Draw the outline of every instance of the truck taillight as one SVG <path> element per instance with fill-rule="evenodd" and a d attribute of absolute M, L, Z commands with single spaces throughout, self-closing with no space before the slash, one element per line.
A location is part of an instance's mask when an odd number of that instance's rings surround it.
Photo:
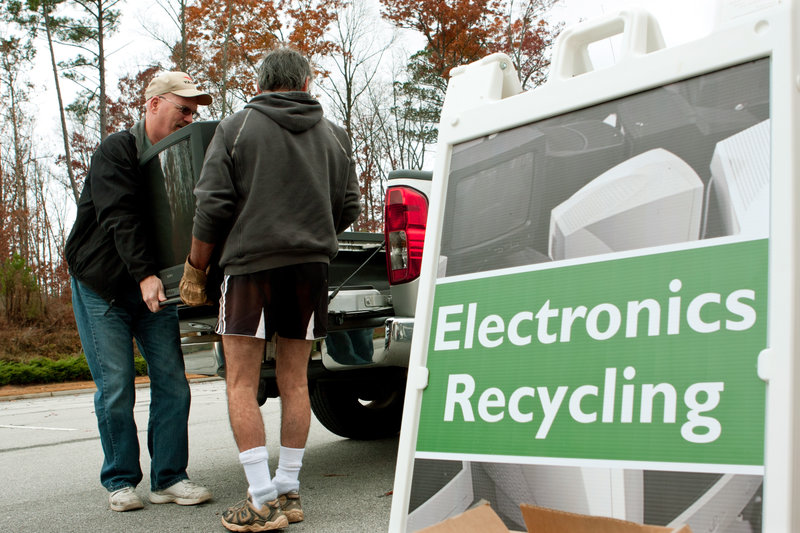
<path fill-rule="evenodd" d="M 390 188 L 387 192 L 386 201 L 385 232 L 387 267 L 390 285 L 412 281 L 418 277 L 420 272 L 428 209 L 427 199 L 424 195 L 413 189 L 401 186 Z"/>

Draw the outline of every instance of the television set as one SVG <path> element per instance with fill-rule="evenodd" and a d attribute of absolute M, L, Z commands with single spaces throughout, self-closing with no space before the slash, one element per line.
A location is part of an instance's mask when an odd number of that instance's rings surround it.
<path fill-rule="evenodd" d="M 627 157 L 632 157 L 654 149 L 661 148 L 677 155 L 687 162 L 704 181 L 708 179 L 708 166 L 714 141 L 705 139 L 697 124 L 697 116 L 693 107 L 684 93 L 677 85 L 668 85 L 626 97 L 618 102 L 617 111 L 621 127 L 629 143 L 630 151 Z"/>
<path fill-rule="evenodd" d="M 619 118 L 620 126 L 630 146 L 629 156 L 634 156 L 655 148 L 664 148 L 679 156 L 691 166 L 706 185 L 710 177 L 709 166 L 713 151 L 718 142 L 769 117 L 769 61 L 765 58 L 724 69 L 646 91 L 617 100 L 616 114 Z"/>
<path fill-rule="evenodd" d="M 614 124 L 600 119 L 578 119 L 565 122 L 562 117 L 557 121 L 544 121 L 534 125 L 526 125 L 457 145 L 453 150 L 446 200 L 445 221 L 442 232 L 442 255 L 448 276 L 544 262 L 551 260 L 547 254 L 550 210 L 598 175 L 624 157 L 628 150 L 623 136 Z"/>
<path fill-rule="evenodd" d="M 183 272 L 183 265 L 190 249 L 195 202 L 193 191 L 201 172 L 206 149 L 219 121 L 202 121 L 189 124 L 168 136 L 146 150 L 141 156 L 139 162 L 145 177 L 146 200 L 151 207 L 152 222 L 157 258 L 160 268 L 159 273 L 168 299 L 166 303 L 177 303 L 179 299 L 179 282 Z M 209 283 L 210 289 L 216 287 L 218 283 Z"/>
<path fill-rule="evenodd" d="M 703 135 L 715 135 L 717 140 L 769 118 L 769 60 L 760 59 L 731 67 L 715 73 L 686 80 L 681 85 L 681 92 L 693 106 L 697 117 L 697 123 Z"/>
<path fill-rule="evenodd" d="M 674 154 L 664 149 L 657 148 L 635 156 L 617 165 L 600 175 L 551 211 L 549 256 L 554 260 L 559 260 L 671 244 L 699 239 L 703 205 L 703 183 L 691 166 Z"/>
<path fill-rule="evenodd" d="M 708 194 L 708 213 L 704 230 L 704 237 L 708 238 L 717 236 L 740 235 L 753 238 L 767 238 L 769 234 L 769 219 L 762 214 L 769 212 L 770 152 L 770 120 L 767 119 L 717 143 L 710 165 L 711 175 Z"/>

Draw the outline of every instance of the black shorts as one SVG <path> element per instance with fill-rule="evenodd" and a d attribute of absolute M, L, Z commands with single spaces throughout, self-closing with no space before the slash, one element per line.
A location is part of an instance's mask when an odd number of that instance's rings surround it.
<path fill-rule="evenodd" d="M 217 334 L 246 336 L 269 340 L 275 334 L 288 339 L 313 340 L 324 338 L 327 332 L 328 264 L 319 262 L 297 264 L 244 275 L 226 275 L 222 283 L 221 292 L 219 318 L 216 330 Z"/>

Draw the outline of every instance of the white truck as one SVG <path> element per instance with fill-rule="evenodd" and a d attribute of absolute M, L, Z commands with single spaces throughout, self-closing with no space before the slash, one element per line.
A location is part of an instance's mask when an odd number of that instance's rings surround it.
<path fill-rule="evenodd" d="M 338 284 L 333 275 L 330 287 L 334 296 L 330 303 L 329 313 L 340 313 L 350 324 L 340 329 L 331 326 L 328 337 L 317 352 L 313 353 L 309 372 L 311 405 L 317 419 L 329 430 L 341 436 L 356 439 L 373 439 L 396 435 L 400 430 L 415 311 L 432 173 L 428 171 L 398 170 L 389 173 L 386 200 L 383 240 L 386 246 L 380 260 L 385 262 L 385 268 L 379 268 L 373 263 L 372 275 L 368 280 L 361 270 L 337 292 Z M 391 305 L 391 314 L 373 313 L 383 329 L 383 334 L 374 335 L 376 321 L 371 322 L 362 329 L 352 321 L 354 309 L 366 307 L 375 296 L 372 292 L 379 287 L 384 302 Z M 359 268 L 353 261 L 343 261 L 341 251 L 333 263 L 346 271 Z M 268 383 L 273 380 L 268 372 Z M 359 286 L 365 293 L 358 293 Z"/>

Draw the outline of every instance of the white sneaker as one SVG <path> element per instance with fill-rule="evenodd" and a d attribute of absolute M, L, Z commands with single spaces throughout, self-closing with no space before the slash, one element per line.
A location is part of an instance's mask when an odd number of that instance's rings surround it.
<path fill-rule="evenodd" d="M 133 487 L 128 486 L 121 489 L 116 490 L 109 495 L 109 505 L 112 511 L 122 512 L 139 509 L 143 508 L 143 502 L 136 493 Z"/>
<path fill-rule="evenodd" d="M 154 491 L 150 493 L 150 501 L 155 504 L 169 503 L 173 502 L 179 505 L 196 505 L 207 501 L 212 498 L 212 494 L 207 488 L 202 486 L 187 479 L 184 479 L 165 489 L 158 491 Z"/>

